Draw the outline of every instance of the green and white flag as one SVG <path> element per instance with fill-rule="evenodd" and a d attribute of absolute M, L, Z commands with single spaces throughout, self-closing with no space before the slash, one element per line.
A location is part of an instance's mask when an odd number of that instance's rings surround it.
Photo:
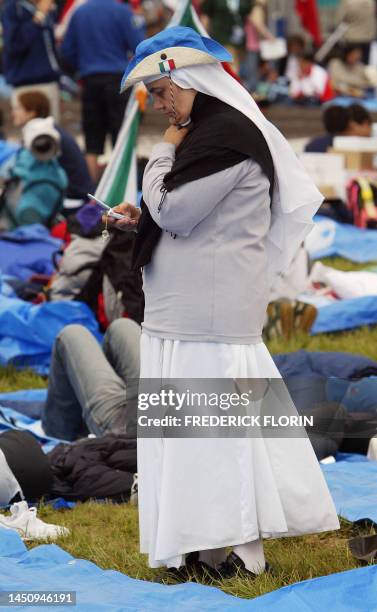
<path fill-rule="evenodd" d="M 133 88 L 128 102 L 122 127 L 120 131 L 111 157 L 98 186 L 95 195 L 110 206 L 114 206 L 124 201 L 137 205 L 137 169 L 136 148 L 141 112 L 135 96 L 135 88 Z M 208 36 L 189 0 L 181 0 L 167 27 L 171 27 L 179 25 L 193 27 L 201 36 Z"/>
<path fill-rule="evenodd" d="M 141 113 L 133 89 L 128 102 L 122 127 L 118 135 L 116 143 L 109 162 L 103 174 L 95 194 L 98 198 L 102 200 L 110 206 L 114 206 L 124 201 L 137 204 L 137 176 L 136 143 L 139 129 L 140 117 Z"/>

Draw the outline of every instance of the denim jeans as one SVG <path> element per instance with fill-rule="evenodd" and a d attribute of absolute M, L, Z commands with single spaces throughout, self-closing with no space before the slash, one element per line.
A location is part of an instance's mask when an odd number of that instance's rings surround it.
<path fill-rule="evenodd" d="M 244 65 L 244 75 L 245 85 L 248 91 L 252 93 L 256 90 L 258 82 L 259 74 L 259 60 L 260 56 L 259 52 L 255 51 L 251 51 L 247 50 Z"/>
<path fill-rule="evenodd" d="M 67 325 L 56 339 L 53 349 L 47 400 L 42 420 L 42 424 L 47 435 L 65 440 L 72 441 L 89 432 L 98 436 L 108 433 L 122 433 L 136 436 L 138 386 L 139 382 L 140 358 L 139 346 L 140 338 L 140 328 L 134 321 L 126 319 L 118 319 L 111 324 L 106 332 L 102 349 L 91 333 L 81 325 Z"/>

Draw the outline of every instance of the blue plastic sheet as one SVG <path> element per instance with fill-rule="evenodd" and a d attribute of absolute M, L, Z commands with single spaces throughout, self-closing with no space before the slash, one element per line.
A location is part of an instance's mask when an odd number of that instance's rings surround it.
<path fill-rule="evenodd" d="M 19 390 L 17 391 L 0 393 L 0 404 L 4 401 L 10 401 L 22 403 L 37 402 L 45 402 L 47 397 L 47 389 L 29 389 L 25 390 Z"/>
<path fill-rule="evenodd" d="M 364 263 L 377 260 L 377 230 L 369 230 L 363 229 L 350 225 L 338 223 L 331 219 L 317 215 L 315 218 L 315 227 L 312 235 L 307 239 L 306 244 L 312 259 L 316 259 L 331 256 L 340 256 L 358 263 Z"/>
<path fill-rule="evenodd" d="M 36 420 L 40 419 L 43 411 L 47 396 L 47 389 L 36 389 L 34 390 L 19 391 L 8 393 L 0 393 L 0 407 L 11 408 L 16 411 L 31 418 Z"/>
<path fill-rule="evenodd" d="M 43 451 L 46 453 L 50 452 L 61 440 L 47 436 L 44 431 L 40 420 L 37 420 L 10 408 L 6 407 L 0 404 L 0 433 L 12 429 L 18 429 L 27 431 L 34 435 L 34 436 L 39 442 Z"/>
<path fill-rule="evenodd" d="M 43 409 L 47 396 L 47 389 L 37 389 L 33 390 L 29 390 L 23 391 L 23 390 L 7 393 L 0 393 L 0 406 L 11 408 L 20 413 L 36 420 L 41 418 Z"/>
<path fill-rule="evenodd" d="M 352 522 L 364 519 L 370 520 L 377 524 L 377 461 L 368 461 L 364 456 L 354 455 L 348 455 L 346 459 L 332 464 L 325 465 L 321 464 L 322 469 L 335 504 L 338 515 L 339 515 Z"/>
<path fill-rule="evenodd" d="M 311 334 L 327 333 L 351 329 L 367 325 L 372 325 L 377 323 L 377 296 L 365 296 L 363 297 L 336 301 L 330 304 L 319 307 L 317 317 L 311 329 Z"/>
<path fill-rule="evenodd" d="M 329 102 L 326 106 L 340 105 L 341 106 L 347 107 L 355 103 L 360 104 L 367 110 L 372 113 L 377 112 L 377 98 L 374 96 L 369 98 L 365 98 L 361 99 L 352 97 L 341 96 L 335 98 Z"/>
<path fill-rule="evenodd" d="M 20 149 L 20 145 L 0 139 L 0 166 L 6 162 L 8 160 Z M 1 85 L 0 83 L 0 87 L 1 89 Z"/>
<path fill-rule="evenodd" d="M 27 280 L 32 274 L 42 274 L 51 275 L 55 270 L 52 259 L 53 254 L 59 251 L 62 245 L 62 241 L 51 236 L 46 228 L 39 224 L 32 224 L 34 225 L 22 226 L 11 232 L 2 233 L 0 236 L 0 270 L 2 274 L 8 274 L 22 280 Z"/>
<path fill-rule="evenodd" d="M 328 610 L 335 612 L 377 612 L 377 565 L 362 568 L 334 574 L 297 583 L 283 588 L 253 600 L 250 610 L 257 612 L 324 612 Z"/>
<path fill-rule="evenodd" d="M 93 313 L 86 304 L 70 301 L 45 303 L 38 305 L 34 305 L 16 298 L 8 298 L 0 295 L 0 365 L 5 365 L 11 363 L 15 365 L 32 367 L 41 373 L 47 373 L 49 364 L 52 346 L 56 337 L 65 325 L 72 323 L 84 325 L 99 339 L 98 324 Z"/>
<path fill-rule="evenodd" d="M 56 545 L 43 545 L 28 551 L 17 535 L 0 528 L 0 590 L 24 590 L 76 591 L 76 604 L 74 609 L 80 612 L 125 612 L 129 611 L 158 612 L 219 612 L 235 612 L 245 610 L 253 612 L 322 612 L 330 607 L 335 612 L 372 612 L 377 610 L 377 566 L 371 566 L 297 583 L 252 600 L 242 599 L 228 595 L 216 588 L 190 583 L 166 585 L 133 579 L 115 571 L 101 569 L 91 562 L 74 558 Z M 52 612 L 57 608 L 45 605 L 44 610 Z M 26 607 L 16 607 L 11 609 L 23 611 Z"/>

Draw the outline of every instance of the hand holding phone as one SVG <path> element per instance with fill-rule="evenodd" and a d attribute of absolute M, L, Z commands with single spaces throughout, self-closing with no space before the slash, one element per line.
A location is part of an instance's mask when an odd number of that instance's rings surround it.
<path fill-rule="evenodd" d="M 119 213 L 115 212 L 114 212 L 110 206 L 109 206 L 104 202 L 93 195 L 88 193 L 88 197 L 94 201 L 99 205 L 107 212 L 108 216 L 118 220 L 126 218 L 124 217 L 126 216 Z"/>
<path fill-rule="evenodd" d="M 122 231 L 135 231 L 141 214 L 141 209 L 129 203 L 125 202 L 118 205 L 113 209 L 103 202 L 90 194 L 87 195 L 98 203 L 106 212 L 104 213 L 103 222 L 106 222 L 108 225 L 113 227 Z"/>

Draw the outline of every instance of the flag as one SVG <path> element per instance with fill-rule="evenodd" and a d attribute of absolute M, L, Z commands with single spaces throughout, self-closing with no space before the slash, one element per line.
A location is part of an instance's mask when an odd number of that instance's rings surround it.
<path fill-rule="evenodd" d="M 95 194 L 98 198 L 102 200 L 110 206 L 114 206 L 124 201 L 126 201 L 136 205 L 138 200 L 137 187 L 137 173 L 136 144 L 139 128 L 141 112 L 139 102 L 133 88 L 126 108 L 125 117 L 109 162 L 103 174 Z"/>
<path fill-rule="evenodd" d="M 316 46 L 320 46 L 322 41 L 321 36 L 317 4 L 316 0 L 295 0 L 295 7 L 296 11 L 300 18 L 302 26 L 311 35 Z"/>

